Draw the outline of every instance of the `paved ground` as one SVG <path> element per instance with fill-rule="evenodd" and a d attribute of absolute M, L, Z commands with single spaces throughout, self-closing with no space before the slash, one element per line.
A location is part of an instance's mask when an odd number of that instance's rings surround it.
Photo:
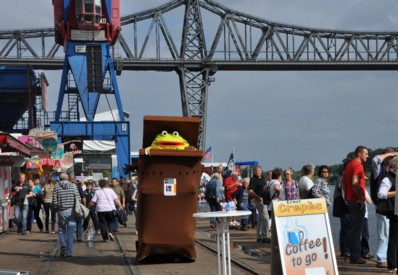
<path fill-rule="evenodd" d="M 90 242 L 75 243 L 72 258 L 59 258 L 59 246 L 57 245 L 58 235 L 54 235 L 38 232 L 37 227 L 33 224 L 33 232 L 25 236 L 19 235 L 15 232 L 11 232 L 0 234 L 0 269 L 4 269 L 28 271 L 30 275 L 35 274 L 82 274 L 86 275 L 95 274 L 205 274 L 217 274 L 217 260 L 214 254 L 208 253 L 208 248 L 216 250 L 216 244 L 213 238 L 215 231 L 209 228 L 208 221 L 198 220 L 196 236 L 197 241 L 203 245 L 196 245 L 197 259 L 194 263 L 178 263 L 136 264 L 134 258 L 136 253 L 135 244 L 136 238 L 134 224 L 134 220 L 131 215 L 127 227 L 121 227 L 118 235 L 118 241 L 103 243 L 100 236 L 95 236 L 94 241 Z M 232 259 L 244 267 L 249 267 L 261 274 L 270 274 L 271 248 L 269 244 L 256 244 L 255 239 L 255 229 L 249 231 L 231 230 L 232 252 Z M 346 263 L 339 256 L 337 260 L 340 274 L 362 274 L 387 273 L 387 269 L 377 269 L 374 262 L 359 266 Z M 232 274 L 249 274 L 243 269 L 234 266 Z M 336 255 L 340 255 L 337 250 Z M 119 243 L 122 245 L 120 250 Z"/>

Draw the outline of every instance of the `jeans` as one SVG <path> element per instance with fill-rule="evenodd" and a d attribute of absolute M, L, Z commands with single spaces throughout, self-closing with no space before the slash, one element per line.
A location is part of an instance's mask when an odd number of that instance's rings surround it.
<path fill-rule="evenodd" d="M 264 239 L 268 238 L 269 222 L 269 217 L 267 207 L 267 205 L 265 205 L 260 201 L 255 200 L 256 210 L 257 208 L 258 214 L 258 219 L 256 228 L 257 238 L 258 239 Z"/>
<path fill-rule="evenodd" d="M 365 206 L 354 201 L 346 201 L 349 209 L 349 216 L 351 221 L 351 225 L 349 233 L 349 245 L 350 255 L 352 260 L 361 260 L 361 239 L 363 227 L 364 218 L 365 214 Z"/>
<path fill-rule="evenodd" d="M 252 204 L 247 202 L 248 203 L 241 203 L 240 207 L 238 208 L 241 210 L 247 210 L 252 212 L 253 213 L 249 216 L 246 216 L 243 218 L 241 220 L 242 225 L 248 225 L 249 218 L 255 214 L 256 207 Z"/>
<path fill-rule="evenodd" d="M 80 218 L 76 219 L 76 239 L 78 240 L 82 240 L 83 230 L 83 220 L 82 218 L 78 219 Z"/>
<path fill-rule="evenodd" d="M 341 225 L 339 236 L 339 244 L 342 257 L 343 256 L 348 256 L 350 255 L 349 248 L 349 238 L 350 222 L 350 218 L 348 212 L 340 217 L 340 227 Z"/>
<path fill-rule="evenodd" d="M 369 234 L 368 219 L 366 218 L 364 218 L 362 234 L 361 245 L 361 255 L 364 255 L 369 253 L 370 252 L 369 243 Z"/>
<path fill-rule="evenodd" d="M 129 210 L 129 214 L 131 214 L 135 212 L 136 210 L 135 211 L 136 205 L 136 203 L 134 202 L 130 202 L 128 208 Z M 127 206 L 126 207 L 127 209 Z"/>
<path fill-rule="evenodd" d="M 16 219 L 18 223 L 18 232 L 26 232 L 27 230 L 27 224 L 29 205 L 20 205 L 16 204 L 14 207 L 14 214 Z"/>
<path fill-rule="evenodd" d="M 60 245 L 61 249 L 66 249 L 66 256 L 72 256 L 72 250 L 73 246 L 74 238 L 75 225 L 76 223 L 72 215 L 72 209 L 68 209 L 63 211 L 58 212 L 58 217 L 59 237 Z"/>
<path fill-rule="evenodd" d="M 376 212 L 377 232 L 377 249 L 376 254 L 377 258 L 377 262 L 386 262 L 387 256 L 387 252 L 389 233 L 389 221 L 386 216 L 380 214 Z"/>
<path fill-rule="evenodd" d="M 118 213 L 119 207 L 116 206 L 115 217 L 114 222 L 111 223 L 111 229 L 110 227 L 111 232 L 117 232 L 118 230 L 119 224 Z"/>

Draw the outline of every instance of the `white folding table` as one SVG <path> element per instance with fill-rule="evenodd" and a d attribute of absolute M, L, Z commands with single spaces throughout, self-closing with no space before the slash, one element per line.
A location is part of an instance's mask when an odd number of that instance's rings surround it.
<path fill-rule="evenodd" d="M 229 223 L 232 217 L 245 216 L 251 215 L 251 211 L 216 211 L 212 212 L 204 212 L 194 213 L 193 216 L 195 218 L 216 218 L 217 230 L 217 238 L 218 264 L 218 274 L 229 275 L 231 274 L 231 263 L 230 248 L 230 244 Z M 220 241 L 221 243 L 221 249 L 220 246 Z"/>

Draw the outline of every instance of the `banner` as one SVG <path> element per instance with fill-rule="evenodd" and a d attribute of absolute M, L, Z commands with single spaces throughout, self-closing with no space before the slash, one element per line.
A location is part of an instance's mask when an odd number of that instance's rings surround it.
<path fill-rule="evenodd" d="M 287 201 L 277 201 L 273 202 L 276 230 L 283 274 L 312 275 L 329 275 L 338 274 L 338 272 L 329 220 L 325 198 L 314 199 Z"/>
<path fill-rule="evenodd" d="M 64 151 L 66 153 L 70 153 L 73 155 L 79 155 L 83 153 L 83 139 L 78 137 L 74 137 L 73 139 L 66 139 L 68 138 L 63 139 Z"/>

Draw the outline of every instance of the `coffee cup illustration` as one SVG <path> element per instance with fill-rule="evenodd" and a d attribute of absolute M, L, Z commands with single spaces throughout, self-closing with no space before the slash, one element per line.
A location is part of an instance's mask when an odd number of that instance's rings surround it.
<path fill-rule="evenodd" d="M 304 233 L 302 230 L 298 229 L 289 229 L 287 232 L 288 241 L 290 245 L 299 245 L 301 241 L 305 240 L 304 239 Z"/>

